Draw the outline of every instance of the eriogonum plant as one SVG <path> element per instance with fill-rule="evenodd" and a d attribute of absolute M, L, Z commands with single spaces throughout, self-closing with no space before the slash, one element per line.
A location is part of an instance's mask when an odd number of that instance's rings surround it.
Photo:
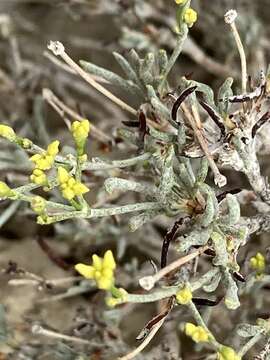
<path fill-rule="evenodd" d="M 249 274 L 244 278 L 238 256 L 254 232 L 270 230 L 270 189 L 267 180 L 262 176 L 257 154 L 260 143 L 260 131 L 270 118 L 267 104 L 270 91 L 270 73 L 258 70 L 259 79 L 254 83 L 248 82 L 246 56 L 237 27 L 237 12 L 231 9 L 225 16 L 225 21 L 235 40 L 241 61 L 241 90 L 237 94 L 232 87 L 234 79 L 230 77 L 225 79 L 217 94 L 207 85 L 185 76 L 179 79 L 178 90 L 171 89 L 167 77 L 181 52 L 189 32 L 196 23 L 198 17 L 189 0 L 175 0 L 176 12 L 175 36 L 178 41 L 170 58 L 164 50 L 147 53 L 143 59 L 133 49 L 126 58 L 118 53 L 113 53 L 124 73 L 124 77 L 85 61 L 81 61 L 80 66 L 70 58 L 61 42 L 51 42 L 48 48 L 94 88 L 134 117 L 118 130 L 118 136 L 135 148 L 134 157 L 123 160 L 109 161 L 95 158 L 87 160 L 86 143 L 90 131 L 100 132 L 86 119 L 73 121 L 70 128 L 76 151 L 72 154 L 61 154 L 61 145 L 57 139 L 44 150 L 30 140 L 20 137 L 12 128 L 5 124 L 0 125 L 0 135 L 9 141 L 15 143 L 32 156 L 28 159 L 34 164 L 27 185 L 11 189 L 5 182 L 0 182 L 0 197 L 29 202 L 39 224 L 50 224 L 70 219 L 89 219 L 130 213 L 129 230 L 133 232 L 160 215 L 170 218 L 174 224 L 165 234 L 163 243 L 160 247 L 160 268 L 152 275 L 144 276 L 139 279 L 140 291 L 134 292 L 118 287 L 116 263 L 111 250 L 107 250 L 102 258 L 94 253 L 91 265 L 79 263 L 74 268 L 89 281 L 94 281 L 97 288 L 106 292 L 106 304 L 111 307 L 129 303 L 141 303 L 160 302 L 161 312 L 147 323 L 138 338 L 142 341 L 138 348 L 118 359 L 132 359 L 142 351 L 172 312 L 182 307 L 193 317 L 193 321 L 180 324 L 182 331 L 204 350 L 205 359 L 240 360 L 258 341 L 265 341 L 270 334 L 270 319 L 258 319 L 256 324 L 240 324 L 235 330 L 241 337 L 249 339 L 242 345 L 225 344 L 218 340 L 219 334 L 214 335 L 215 327 L 211 329 L 207 317 L 202 315 L 201 306 L 212 308 L 216 306 L 225 307 L 235 313 L 241 310 L 241 304 L 252 291 L 260 291 L 270 278 L 269 267 L 265 254 L 258 251 L 250 260 Z M 136 171 L 135 167 L 144 169 L 150 180 L 141 182 L 132 178 L 108 177 L 104 182 L 104 188 L 108 193 L 133 191 L 141 194 L 145 201 L 117 206 L 92 207 L 85 197 L 90 189 L 84 184 L 84 171 L 101 172 L 108 169 L 127 168 Z M 250 217 L 241 216 L 239 198 L 241 190 L 221 190 L 228 182 L 226 171 L 232 169 L 245 174 L 258 201 L 268 207 L 268 212 Z M 101 78 L 130 94 L 139 104 L 138 109 L 133 108 L 114 95 L 97 81 Z M 205 271 L 191 271 L 190 263 L 209 256 Z M 176 260 L 168 264 L 167 255 L 171 243 L 179 254 Z M 63 200 L 59 202 L 50 199 L 50 191 L 59 190 Z M 43 197 L 33 192 L 40 187 L 49 195 Z"/>

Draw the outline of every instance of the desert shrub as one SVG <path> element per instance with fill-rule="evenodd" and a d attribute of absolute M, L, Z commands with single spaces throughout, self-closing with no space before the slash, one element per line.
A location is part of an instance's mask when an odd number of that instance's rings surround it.
<path fill-rule="evenodd" d="M 241 77 L 237 73 L 234 87 L 234 73 L 225 79 L 218 91 L 188 75 L 177 78 L 177 89 L 172 89 L 168 77 L 183 48 L 189 32 L 197 20 L 197 13 L 191 6 L 191 0 L 175 0 L 176 16 L 173 51 L 171 56 L 141 35 L 126 29 L 121 40 L 125 48 L 136 42 L 138 50 L 131 49 L 126 57 L 119 53 L 113 54 L 123 72 L 122 76 L 87 61 L 80 61 L 80 66 L 70 57 L 61 42 L 51 41 L 48 46 L 56 60 L 82 78 L 92 87 L 105 96 L 104 101 L 114 103 L 130 115 L 117 130 L 116 136 L 106 133 L 88 120 L 68 108 L 48 89 L 43 89 L 43 95 L 54 107 L 73 118 L 72 123 L 68 123 L 74 146 L 66 148 L 56 139 L 43 148 L 28 138 L 16 133 L 12 127 L 3 122 L 0 126 L 0 135 L 28 155 L 29 183 L 16 187 L 1 181 L 0 194 L 2 199 L 27 202 L 37 217 L 37 224 L 45 226 L 71 220 L 70 226 L 75 228 L 86 220 L 93 221 L 93 230 L 98 232 L 96 224 L 108 217 L 129 214 L 128 226 L 103 223 L 117 243 L 126 232 L 136 232 L 160 219 L 171 224 L 163 236 L 163 243 L 154 243 L 160 253 L 160 263 L 143 270 L 136 281 L 132 278 L 131 263 L 125 268 L 130 280 L 121 280 L 116 252 L 106 249 L 101 253 L 92 255 L 92 264 L 78 263 L 74 269 L 82 276 L 77 278 L 78 284 L 69 290 L 79 294 L 86 293 L 96 288 L 104 292 L 106 307 L 114 309 L 107 312 L 107 321 L 122 321 L 128 304 L 158 303 L 158 312 L 144 327 L 137 338 L 142 343 L 130 353 L 126 344 L 100 346 L 98 342 L 56 333 L 36 324 L 32 328 L 33 333 L 73 342 L 83 349 L 57 345 L 57 357 L 65 359 L 85 359 L 94 354 L 93 348 L 100 348 L 100 358 L 128 360 L 140 355 L 163 324 L 171 337 L 177 329 L 181 338 L 182 356 L 191 359 L 195 352 L 202 353 L 204 358 L 230 360 L 243 358 L 257 342 L 262 347 L 256 359 L 267 359 L 269 355 L 269 314 L 264 314 L 267 304 L 266 293 L 269 282 L 269 265 L 265 247 L 253 248 L 252 253 L 245 259 L 246 249 L 254 239 L 251 234 L 269 231 L 270 190 L 267 180 L 262 174 L 258 156 L 266 146 L 263 132 L 270 117 L 268 106 L 270 74 L 266 71 L 257 70 L 257 79 L 248 79 L 246 55 L 237 27 L 237 12 L 231 9 L 225 14 L 226 36 L 230 38 L 230 30 L 241 59 Z M 112 150 L 120 144 L 125 149 L 132 149 L 133 156 L 118 160 L 94 157 L 86 149 L 89 134 Z M 91 206 L 91 188 L 86 183 L 90 175 L 106 177 L 103 186 L 98 191 L 100 198 L 97 206 Z M 165 348 L 144 357 L 156 359 L 179 359 L 178 339 L 174 345 L 168 345 L 169 358 Z M 236 177 L 244 173 L 251 189 L 234 188 L 229 184 L 232 171 Z M 139 105 L 136 109 L 108 90 L 106 84 L 119 88 Z M 242 216 L 241 208 L 253 201 L 256 214 Z M 6 272 L 10 274 L 29 276 L 26 272 L 11 263 Z M 33 277 L 33 281 L 41 287 L 51 287 L 55 282 Z M 139 194 L 128 198 L 132 202 L 122 205 L 120 197 L 125 192 Z M 218 73 L 223 69 L 219 63 L 210 62 Z M 191 338 L 196 343 L 193 348 L 184 336 Z M 137 242 L 143 235 L 147 245 L 148 235 L 146 231 L 139 236 Z M 222 74 L 230 72 L 230 66 L 224 67 Z M 216 308 L 227 315 L 216 316 Z M 149 258 L 151 242 L 145 256 Z M 169 252 L 175 260 L 168 261 Z M 138 48 L 142 49 L 143 57 L 139 53 Z M 231 331 L 234 335 L 224 336 Z"/>

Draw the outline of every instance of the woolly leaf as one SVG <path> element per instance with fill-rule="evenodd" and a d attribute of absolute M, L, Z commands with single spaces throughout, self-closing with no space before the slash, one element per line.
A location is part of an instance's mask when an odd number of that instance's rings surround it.
<path fill-rule="evenodd" d="M 203 286 L 203 290 L 209 293 L 214 292 L 217 288 L 220 282 L 221 278 L 221 273 L 219 272 L 215 274 L 208 283 Z"/>
<path fill-rule="evenodd" d="M 238 335 L 245 338 L 250 337 L 252 337 L 262 332 L 262 328 L 260 326 L 247 324 L 243 323 L 245 324 L 240 324 L 238 325 L 236 330 Z"/>

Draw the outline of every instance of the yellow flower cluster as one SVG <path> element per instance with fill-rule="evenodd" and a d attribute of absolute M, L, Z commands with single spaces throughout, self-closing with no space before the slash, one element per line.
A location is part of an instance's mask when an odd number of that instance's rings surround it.
<path fill-rule="evenodd" d="M 55 141 L 48 145 L 46 152 L 45 152 L 41 154 L 37 154 L 33 155 L 30 159 L 35 165 L 35 169 L 34 169 L 32 174 L 30 177 L 31 181 L 39 185 L 45 185 L 47 181 L 47 177 L 44 171 L 44 170 L 48 170 L 52 168 L 55 158 L 59 151 L 59 141 L 55 140 L 57 141 Z"/>
<path fill-rule="evenodd" d="M 44 171 L 43 171 L 39 169 L 34 169 L 33 172 L 30 177 L 30 180 L 34 183 L 38 185 L 45 185 L 47 182 L 47 177 Z"/>
<path fill-rule="evenodd" d="M 80 156 L 84 154 L 84 149 L 87 138 L 89 134 L 90 128 L 90 124 L 88 120 L 84 120 L 80 122 L 78 121 L 74 121 L 72 124 L 71 131 L 75 142 L 77 147 L 77 151 Z"/>
<path fill-rule="evenodd" d="M 186 323 L 185 327 L 185 331 L 186 335 L 191 337 L 193 341 L 197 343 L 202 342 L 208 342 L 209 340 L 209 333 L 201 326 L 197 326 L 191 323 Z"/>
<path fill-rule="evenodd" d="M 192 27 L 195 22 L 196 22 L 198 17 L 197 13 L 194 9 L 190 8 L 189 8 L 187 9 L 186 9 L 183 15 L 184 22 L 189 26 L 187 27 Z"/>
<path fill-rule="evenodd" d="M 241 357 L 238 356 L 235 351 L 231 348 L 226 346 L 223 346 L 219 349 L 218 354 L 218 360 L 241 360 Z"/>
<path fill-rule="evenodd" d="M 255 256 L 250 259 L 250 267 L 254 270 L 255 270 L 260 273 L 263 273 L 265 269 L 266 265 L 265 257 L 259 252 L 255 255 Z"/>
<path fill-rule="evenodd" d="M 9 126 L 2 124 L 0 124 L 0 136 L 3 137 L 12 142 L 15 141 L 17 137 L 13 129 Z"/>
<path fill-rule="evenodd" d="M 7 184 L 1 181 L 0 182 L 0 198 L 9 197 L 14 195 L 13 191 L 11 190 Z"/>
<path fill-rule="evenodd" d="M 88 192 L 89 190 L 85 185 L 78 181 L 77 181 L 69 174 L 67 170 L 62 167 L 58 167 L 58 173 L 57 178 L 60 185 L 61 191 L 64 198 L 70 201 L 71 200 L 76 196 L 80 196 Z"/>
<path fill-rule="evenodd" d="M 114 283 L 114 272 L 116 265 L 112 251 L 108 249 L 105 253 L 103 258 L 102 258 L 95 254 L 92 257 L 92 265 L 87 265 L 80 263 L 75 266 L 75 269 L 83 276 L 87 279 L 91 279 L 95 280 L 98 288 L 104 290 L 109 290 L 113 287 Z"/>
<path fill-rule="evenodd" d="M 35 163 L 35 167 L 38 169 L 43 170 L 50 170 L 54 162 L 54 160 L 59 151 L 59 140 L 58 142 L 57 140 L 48 145 L 46 153 L 40 154 L 36 154 L 31 157 L 30 160 Z"/>
<path fill-rule="evenodd" d="M 192 293 L 188 286 L 183 288 L 184 289 L 179 290 L 176 294 L 176 299 L 179 304 L 184 305 L 189 304 L 191 302 L 192 298 Z"/>

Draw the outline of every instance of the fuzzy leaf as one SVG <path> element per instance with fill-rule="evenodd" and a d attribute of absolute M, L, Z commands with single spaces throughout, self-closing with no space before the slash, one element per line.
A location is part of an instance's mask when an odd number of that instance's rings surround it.
<path fill-rule="evenodd" d="M 226 266 L 228 262 L 228 256 L 227 249 L 226 238 L 224 237 L 220 234 L 216 232 L 211 233 L 211 237 L 214 247 L 216 254 L 215 258 L 213 260 L 213 264 L 217 266 Z"/>
<path fill-rule="evenodd" d="M 252 337 L 262 332 L 262 328 L 260 326 L 247 324 L 239 324 L 237 327 L 237 334 L 242 337 L 246 338 L 248 337 Z"/>
<path fill-rule="evenodd" d="M 196 245 L 201 246 L 206 244 L 210 237 L 210 232 L 208 229 L 204 229 L 200 228 L 201 229 L 191 231 L 191 232 L 188 236 L 184 238 L 184 237 L 181 238 L 178 246 L 178 250 L 182 252 L 186 251 L 191 247 Z"/>
<path fill-rule="evenodd" d="M 223 116 L 224 118 L 228 113 L 230 104 L 228 98 L 231 96 L 233 96 L 233 92 L 231 88 L 234 80 L 232 79 L 234 78 L 228 77 L 221 86 L 218 93 L 218 107 L 219 111 Z"/>
<path fill-rule="evenodd" d="M 221 278 L 221 274 L 219 271 L 218 273 L 214 273 L 216 274 L 211 278 L 210 282 L 206 284 L 203 286 L 203 290 L 209 293 L 214 292 L 217 288 L 220 282 Z"/>
<path fill-rule="evenodd" d="M 240 305 L 239 299 L 238 296 L 238 288 L 235 281 L 233 279 L 230 274 L 227 270 L 224 271 L 225 283 L 226 292 L 225 299 L 225 304 L 228 309 L 233 309 L 231 310 L 237 309 Z"/>

